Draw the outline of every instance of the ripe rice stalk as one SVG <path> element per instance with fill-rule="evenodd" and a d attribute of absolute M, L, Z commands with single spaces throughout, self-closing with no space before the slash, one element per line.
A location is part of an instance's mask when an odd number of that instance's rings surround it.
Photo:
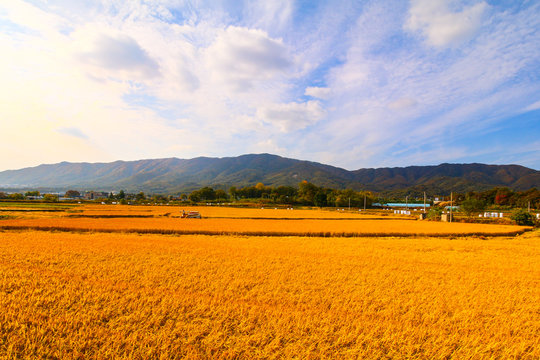
<path fill-rule="evenodd" d="M 469 358 L 540 359 L 538 336 L 540 330 L 538 280 L 540 276 L 540 238 L 537 231 L 511 238 L 416 238 L 361 238 L 357 239 L 305 237 L 173 236 L 149 234 L 44 232 L 40 231 L 4 231 L 0 238 L 0 358 L 56 358 L 69 359 L 134 358 L 250 359 L 291 358 L 320 359 L 379 358 L 412 359 Z"/>

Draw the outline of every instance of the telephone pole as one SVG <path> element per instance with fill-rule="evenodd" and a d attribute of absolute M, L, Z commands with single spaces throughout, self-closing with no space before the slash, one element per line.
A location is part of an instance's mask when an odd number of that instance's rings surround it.
<path fill-rule="evenodd" d="M 366 210 L 366 194 L 364 194 L 364 210 Z"/>
<path fill-rule="evenodd" d="M 450 222 L 452 222 L 453 212 L 453 192 L 451 192 L 451 197 L 450 212 Z"/>

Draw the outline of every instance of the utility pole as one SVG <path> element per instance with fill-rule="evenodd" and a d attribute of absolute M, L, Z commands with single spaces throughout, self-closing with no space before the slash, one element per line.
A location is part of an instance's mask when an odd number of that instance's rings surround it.
<path fill-rule="evenodd" d="M 408 209 L 408 196 L 406 196 L 406 209 Z"/>
<path fill-rule="evenodd" d="M 530 201 L 528 201 L 528 211 L 530 214 Z"/>
<path fill-rule="evenodd" d="M 426 192 L 424 192 L 424 214 L 426 211 Z"/>
<path fill-rule="evenodd" d="M 450 212 L 450 222 L 452 222 L 453 210 L 453 192 L 451 192 L 451 197 Z"/>
<path fill-rule="evenodd" d="M 348 209 L 350 212 L 350 206 L 351 208 L 350 201 L 350 196 L 349 198 L 348 201 L 349 199 L 349 204 Z"/>
<path fill-rule="evenodd" d="M 364 210 L 366 210 L 366 194 L 364 194 Z M 530 205 L 530 202 L 529 203 Z"/>

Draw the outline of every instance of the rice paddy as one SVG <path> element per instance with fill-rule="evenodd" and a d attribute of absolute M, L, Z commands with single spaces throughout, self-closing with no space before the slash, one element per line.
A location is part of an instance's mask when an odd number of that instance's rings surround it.
<path fill-rule="evenodd" d="M 117 358 L 144 359 L 271 359 L 276 358 L 325 359 L 387 358 L 400 359 L 536 359 L 540 357 L 540 235 L 523 227 L 477 224 L 446 224 L 351 213 L 305 210 L 199 208 L 204 219 L 179 219 L 180 207 L 81 206 L 74 212 L 40 214 L 8 212 L 16 218 L 0 219 L 0 277 L 0 359 L 34 358 L 91 359 Z M 69 215 L 152 215 L 147 218 L 74 217 Z M 217 234 L 201 235 L 196 232 L 213 231 Z M 144 233 L 150 230 L 164 230 L 160 233 Z M 282 231 L 295 236 L 277 236 Z M 389 236 L 395 231 L 405 236 Z M 12 226 L 26 230 L 8 230 Z M 321 231 L 329 236 L 316 236 Z"/>

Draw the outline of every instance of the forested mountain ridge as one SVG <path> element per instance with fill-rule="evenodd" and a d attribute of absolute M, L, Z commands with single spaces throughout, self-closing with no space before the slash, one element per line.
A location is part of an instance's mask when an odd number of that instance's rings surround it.
<path fill-rule="evenodd" d="M 218 188 L 227 188 L 231 186 L 249 186 L 260 182 L 269 186 L 289 185 L 294 186 L 305 180 L 317 185 L 339 189 L 347 188 L 380 192 L 399 192 L 409 189 L 440 194 L 445 194 L 451 191 L 462 192 L 483 190 L 498 186 L 505 186 L 515 190 L 524 190 L 534 187 L 540 187 L 540 171 L 516 165 L 456 164 L 443 164 L 432 166 L 419 166 L 361 169 L 350 171 L 321 163 L 291 159 L 269 154 L 249 154 L 236 157 L 213 158 L 201 157 L 190 159 L 171 158 L 131 161 L 117 161 L 109 163 L 73 163 L 65 162 L 0 172 L 0 188 L 71 188 L 85 190 L 111 190 L 124 189 L 131 192 L 141 191 L 160 193 L 188 192 L 203 186 L 212 186 Z"/>

